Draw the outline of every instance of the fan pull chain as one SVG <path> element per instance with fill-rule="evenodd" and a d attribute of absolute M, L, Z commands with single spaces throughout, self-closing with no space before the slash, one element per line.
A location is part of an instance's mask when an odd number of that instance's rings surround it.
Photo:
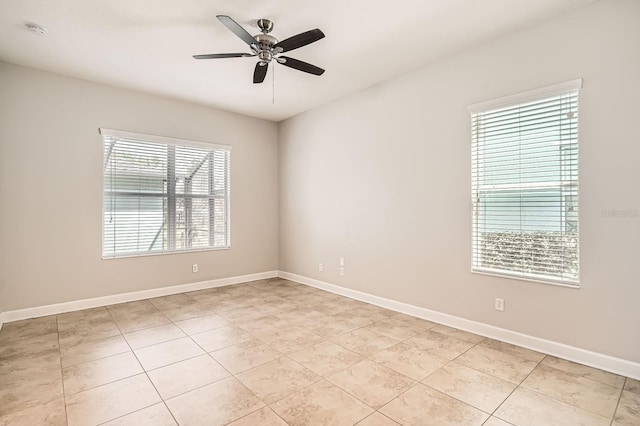
<path fill-rule="evenodd" d="M 276 66 L 273 66 L 272 69 L 272 103 L 274 106 L 275 102 L 275 72 Z"/>

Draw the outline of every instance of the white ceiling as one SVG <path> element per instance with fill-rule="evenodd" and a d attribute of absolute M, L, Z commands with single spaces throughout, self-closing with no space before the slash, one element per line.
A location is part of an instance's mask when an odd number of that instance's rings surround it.
<path fill-rule="evenodd" d="M 162 95 L 275 121 L 279 121 L 337 98 L 511 32 L 595 0 L 221 0 L 0 0 L 0 59 L 7 62 L 38 68 L 93 81 Z M 252 34 L 260 33 L 255 24 L 257 18 L 268 18 L 276 23 L 272 35 L 281 40 L 310 29 L 319 28 L 327 35 L 325 39 L 286 54 L 327 69 L 320 78 L 276 64 L 274 93 L 272 64 L 264 84 L 254 85 L 251 81 L 256 58 L 193 60 L 191 54 L 249 52 L 249 48 L 214 17 L 219 14 L 228 14 Z M 25 23 L 36 23 L 48 29 L 47 36 L 39 37 L 26 30 Z"/>

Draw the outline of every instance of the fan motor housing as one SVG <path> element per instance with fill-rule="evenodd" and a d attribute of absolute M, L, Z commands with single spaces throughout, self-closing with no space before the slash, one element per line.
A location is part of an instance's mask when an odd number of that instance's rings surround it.
<path fill-rule="evenodd" d="M 278 40 L 274 37 L 270 35 L 266 34 L 259 34 L 254 36 L 260 50 L 267 50 L 272 49 L 274 45 L 278 43 Z"/>

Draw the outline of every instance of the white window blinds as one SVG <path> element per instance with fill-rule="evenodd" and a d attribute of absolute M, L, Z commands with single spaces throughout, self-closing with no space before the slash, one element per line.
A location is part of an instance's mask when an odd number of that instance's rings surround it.
<path fill-rule="evenodd" d="M 103 258 L 209 249 L 228 248 L 230 244 L 229 225 L 229 183 L 230 147 L 204 144 L 188 141 L 102 129 L 104 154 L 103 173 Z"/>
<path fill-rule="evenodd" d="M 579 282 L 578 181 L 578 97 L 581 79 L 537 91 L 470 107 L 472 134 L 472 201 L 473 205 L 472 242 L 472 271 L 576 286 Z"/>

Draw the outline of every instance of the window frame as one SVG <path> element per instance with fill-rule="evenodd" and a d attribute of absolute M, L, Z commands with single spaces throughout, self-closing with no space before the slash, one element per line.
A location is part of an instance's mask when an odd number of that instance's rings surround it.
<path fill-rule="evenodd" d="M 573 205 L 578 206 L 575 218 L 577 241 L 577 275 L 575 280 L 562 277 L 545 276 L 539 272 L 529 273 L 512 268 L 508 270 L 504 269 L 495 269 L 479 266 L 479 258 L 482 254 L 477 241 L 480 237 L 480 232 L 478 227 L 480 211 L 482 207 L 486 208 L 486 204 L 481 204 L 477 194 L 482 186 L 474 175 L 474 161 L 478 161 L 474 152 L 476 145 L 473 120 L 476 114 L 486 113 L 503 108 L 514 108 L 520 105 L 560 96 L 576 90 L 579 94 L 582 84 L 582 79 L 581 78 L 529 91 L 492 100 L 469 105 L 467 109 L 471 117 L 470 123 L 471 137 L 471 208 L 472 213 L 471 252 L 471 273 L 540 283 L 576 289 L 580 289 L 580 254 L 579 199 L 579 158 L 576 157 L 575 199 L 568 201 Z M 532 190 L 549 190 L 558 189 L 562 195 L 562 188 L 568 184 L 562 179 L 558 182 L 545 184 L 542 180 L 530 185 Z M 579 129 L 576 129 L 576 142 L 577 156 L 579 156 Z M 521 194 L 527 187 L 521 183 L 517 187 Z M 567 201 L 563 195 L 560 199 L 561 206 L 567 205 Z M 562 223 L 562 236 L 566 235 L 566 223 Z M 565 217 L 567 212 L 560 211 L 560 216 Z M 563 156 L 561 142 L 559 156 Z M 560 165 L 560 174 L 564 173 L 561 164 Z M 498 185 L 506 188 L 510 184 L 506 184 Z M 522 209 L 518 215 L 523 216 Z M 475 167 L 480 167 L 477 163 Z"/>
<path fill-rule="evenodd" d="M 100 138 L 103 153 L 101 166 L 102 172 L 102 183 L 101 256 L 102 260 L 136 257 L 157 256 L 194 252 L 226 250 L 231 248 L 231 190 L 230 186 L 232 146 L 153 135 L 103 128 L 99 128 Z M 167 212 L 163 214 L 163 224 L 167 229 L 168 248 L 149 252 L 140 251 L 119 253 L 113 250 L 112 254 L 105 253 L 105 197 L 106 191 L 105 180 L 107 176 L 106 169 L 111 149 L 105 150 L 106 137 L 117 139 L 123 139 L 158 145 L 167 147 L 167 163 L 165 168 L 166 174 L 163 179 L 166 183 L 166 190 L 159 194 L 146 194 L 150 197 L 162 199 L 163 209 L 167 208 Z M 185 203 L 196 198 L 206 198 L 209 202 L 209 209 L 216 199 L 224 199 L 224 215 L 225 219 L 224 246 L 193 247 L 176 249 L 175 245 L 178 225 L 178 212 L 170 207 L 171 204 L 176 205 L 178 199 L 184 199 Z M 196 148 L 207 150 L 212 157 L 217 152 L 225 152 L 224 188 L 222 196 L 217 196 L 212 193 L 202 196 L 190 193 L 188 195 L 178 192 L 175 173 L 176 162 L 175 155 L 175 147 Z M 173 152 L 173 165 L 169 163 Z M 211 175 L 214 170 L 210 170 Z M 214 237 L 210 235 L 210 240 Z"/>

